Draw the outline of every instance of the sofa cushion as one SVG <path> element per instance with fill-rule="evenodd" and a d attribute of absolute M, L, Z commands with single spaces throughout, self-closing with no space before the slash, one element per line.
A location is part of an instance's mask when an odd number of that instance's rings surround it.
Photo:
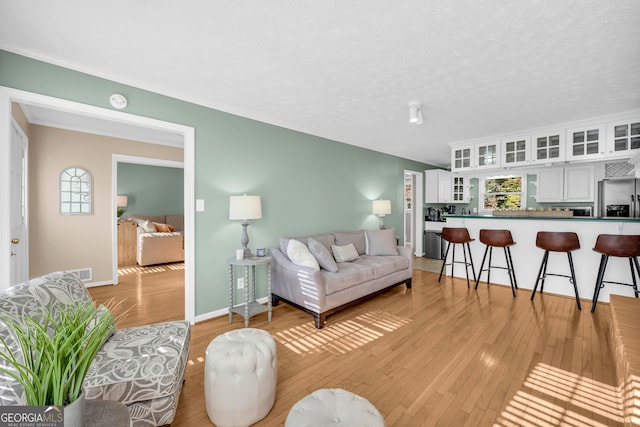
<path fill-rule="evenodd" d="M 287 247 L 287 255 L 292 262 L 297 265 L 311 268 L 315 270 L 319 270 L 320 268 L 318 262 L 306 245 L 299 241 L 295 239 L 289 239 Z"/>
<path fill-rule="evenodd" d="M 165 216 L 166 220 L 164 222 L 169 225 L 173 226 L 175 229 L 175 231 L 184 231 L 184 214 L 169 214 Z"/>
<path fill-rule="evenodd" d="M 83 384 L 88 399 L 116 400 L 126 404 L 173 395 L 181 389 L 185 366 L 189 351 L 190 333 L 190 324 L 185 321 L 175 321 L 135 327 L 119 330 L 104 344 L 95 357 Z"/>
<path fill-rule="evenodd" d="M 366 244 L 364 230 L 360 230 L 353 232 L 338 232 L 334 233 L 335 237 L 335 244 L 340 246 L 344 246 L 350 244 L 348 243 L 353 243 L 359 255 L 364 255 L 366 252 Z"/>
<path fill-rule="evenodd" d="M 398 255 L 396 245 L 396 241 L 394 233 L 395 229 L 372 230 L 365 230 L 366 244 L 366 254 L 371 256 L 382 255 L 382 256 L 389 255 Z"/>
<path fill-rule="evenodd" d="M 338 267 L 334 258 L 330 250 L 321 243 L 314 238 L 309 236 L 308 241 L 308 247 L 313 256 L 315 257 L 319 264 L 321 268 L 331 272 L 338 272 Z"/>
<path fill-rule="evenodd" d="M 341 263 L 353 261 L 359 257 L 359 255 L 353 243 L 349 243 L 348 245 L 342 246 L 332 245 L 331 249 L 333 254 L 336 261 L 337 262 Z"/>
<path fill-rule="evenodd" d="M 370 267 L 373 269 L 376 279 L 393 273 L 405 269 L 409 268 L 409 260 L 403 256 L 398 255 L 396 256 L 364 256 L 353 262 Z"/>
<path fill-rule="evenodd" d="M 325 279 L 326 295 L 330 295 L 334 293 L 360 284 L 375 278 L 374 270 L 369 266 L 361 263 L 349 262 L 338 263 L 338 273 L 321 272 Z"/>
<path fill-rule="evenodd" d="M 323 233 L 309 236 L 299 237 L 279 237 L 279 246 L 282 253 L 287 254 L 287 249 L 288 243 L 290 239 L 295 239 L 299 241 L 308 246 L 308 238 L 312 237 L 316 240 L 321 243 L 330 250 L 332 245 L 335 243 L 335 236 L 331 233 Z"/>

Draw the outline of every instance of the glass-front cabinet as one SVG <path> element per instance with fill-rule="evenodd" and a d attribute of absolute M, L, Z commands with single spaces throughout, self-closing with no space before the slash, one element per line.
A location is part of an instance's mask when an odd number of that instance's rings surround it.
<path fill-rule="evenodd" d="M 592 159 L 603 157 L 605 154 L 604 144 L 605 126 L 590 126 L 574 129 L 567 130 L 567 160 L 575 160 Z"/>
<path fill-rule="evenodd" d="M 469 202 L 469 186 L 467 183 L 468 178 L 461 176 L 455 176 L 455 174 L 452 178 L 452 199 L 453 203 L 465 203 Z"/>
<path fill-rule="evenodd" d="M 543 164 L 564 161 L 565 157 L 565 131 L 549 131 L 539 133 L 533 136 L 532 153 L 532 163 L 538 163 Z"/>
<path fill-rule="evenodd" d="M 530 139 L 527 135 L 526 137 L 508 138 L 502 140 L 502 166 L 505 167 L 525 165 L 529 163 L 530 155 L 529 153 Z"/>
<path fill-rule="evenodd" d="M 487 144 L 476 144 L 476 164 L 478 168 L 490 168 L 498 166 L 499 154 L 499 144 L 495 143 L 491 143 Z"/>
<path fill-rule="evenodd" d="M 640 118 L 635 120 L 627 120 L 619 122 L 610 123 L 608 126 L 607 151 L 607 156 L 626 156 L 634 154 L 640 147 Z"/>
<path fill-rule="evenodd" d="M 473 145 L 465 145 L 463 146 L 452 147 L 451 151 L 452 157 L 452 171 L 457 171 L 470 170 L 473 166 L 472 162 L 473 158 Z"/>

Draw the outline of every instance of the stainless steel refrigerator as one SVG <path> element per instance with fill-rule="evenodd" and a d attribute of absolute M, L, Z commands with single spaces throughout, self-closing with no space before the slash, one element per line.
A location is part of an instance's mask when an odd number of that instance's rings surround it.
<path fill-rule="evenodd" d="M 630 178 L 624 179 L 607 179 L 603 180 L 598 183 L 598 201 L 599 199 L 598 214 L 601 217 L 621 217 L 640 218 L 640 179 Z"/>

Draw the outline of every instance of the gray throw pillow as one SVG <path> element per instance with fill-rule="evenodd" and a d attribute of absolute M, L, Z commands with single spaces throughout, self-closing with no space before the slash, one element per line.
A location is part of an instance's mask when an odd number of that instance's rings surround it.
<path fill-rule="evenodd" d="M 335 260 L 333 256 L 327 248 L 327 247 L 312 237 L 308 237 L 308 246 L 309 250 L 319 263 L 320 267 L 330 272 L 334 272 L 334 273 L 338 271 L 338 267 Z"/>
<path fill-rule="evenodd" d="M 367 247 L 367 255 L 377 256 L 378 255 L 383 256 L 398 255 L 396 244 L 396 241 L 393 227 L 392 229 L 374 230 L 365 230 L 365 234 Z"/>
<path fill-rule="evenodd" d="M 353 243 L 349 243 L 348 245 L 342 246 L 332 245 L 331 248 L 336 261 L 337 262 L 350 262 L 360 257 Z"/>
<path fill-rule="evenodd" d="M 319 270 L 320 268 L 318 263 L 315 257 L 311 253 L 307 247 L 303 243 L 299 241 L 294 239 L 290 239 L 288 243 L 287 250 L 287 255 L 292 262 L 297 265 L 311 268 L 315 270 Z"/>

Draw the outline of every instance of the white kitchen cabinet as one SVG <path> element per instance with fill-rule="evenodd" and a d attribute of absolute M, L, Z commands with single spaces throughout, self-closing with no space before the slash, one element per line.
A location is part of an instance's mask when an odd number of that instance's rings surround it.
<path fill-rule="evenodd" d="M 452 200 L 452 174 L 448 171 L 439 169 L 425 170 L 425 203 L 450 203 Z"/>
<path fill-rule="evenodd" d="M 537 175 L 537 194 L 536 201 L 540 203 L 553 202 L 593 202 L 594 198 L 594 167 L 591 165 L 586 166 L 550 168 L 539 171 Z"/>
<path fill-rule="evenodd" d="M 506 138 L 502 140 L 502 167 L 522 166 L 530 163 L 530 138 L 527 136 L 520 136 L 522 137 Z"/>
<path fill-rule="evenodd" d="M 470 200 L 470 191 L 469 178 L 464 176 L 452 175 L 452 203 L 468 203 Z"/>
<path fill-rule="evenodd" d="M 606 153 L 607 157 L 626 157 L 634 155 L 640 148 L 640 118 L 629 120 L 622 120 L 617 122 L 609 123 L 607 127 L 607 148 Z"/>
<path fill-rule="evenodd" d="M 579 128 L 569 129 L 567 132 L 567 144 L 566 159 L 569 161 L 576 160 L 599 159 L 605 157 L 605 130 L 606 126 L 602 125 L 596 125 L 592 126 L 584 126 Z"/>
<path fill-rule="evenodd" d="M 452 158 L 451 165 L 451 171 L 460 171 L 471 170 L 474 166 L 474 145 L 459 145 L 451 148 L 451 154 Z"/>
<path fill-rule="evenodd" d="M 552 130 L 535 133 L 532 137 L 531 152 L 531 164 L 547 164 L 564 161 L 566 152 L 565 131 Z"/>
<path fill-rule="evenodd" d="M 500 144 L 495 142 L 491 143 L 481 143 L 475 144 L 474 148 L 475 154 L 475 164 L 476 168 L 480 169 L 491 168 L 496 168 L 500 166 Z"/>

